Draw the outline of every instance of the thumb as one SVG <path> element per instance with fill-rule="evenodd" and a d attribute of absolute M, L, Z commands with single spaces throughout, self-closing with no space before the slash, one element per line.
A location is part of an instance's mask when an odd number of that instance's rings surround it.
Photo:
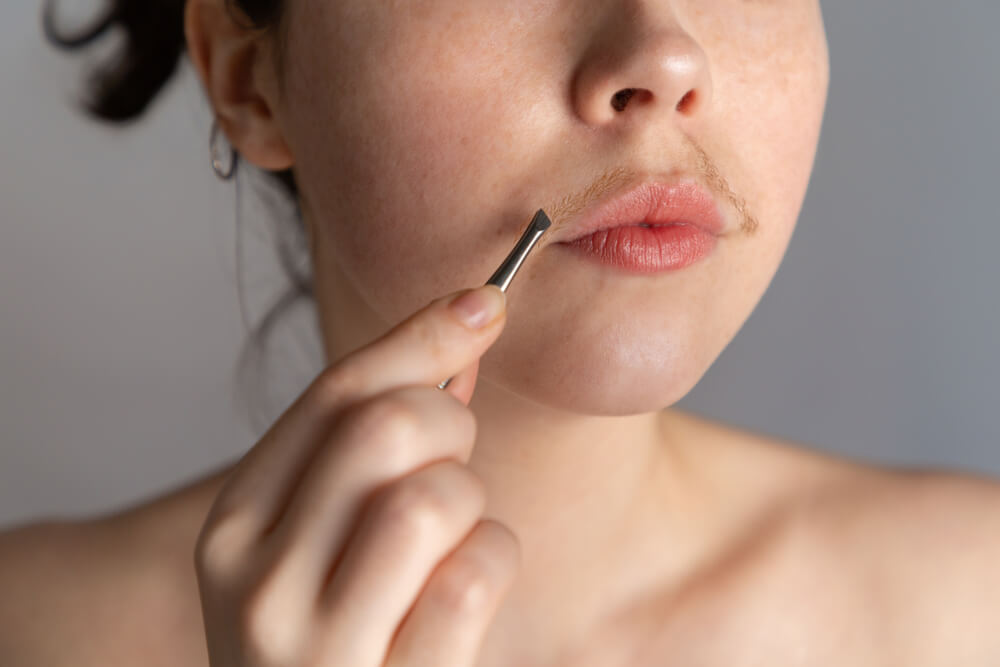
<path fill-rule="evenodd" d="M 467 406 L 469 403 L 474 392 L 478 374 L 480 359 L 477 358 L 454 377 L 445 389 L 446 392 L 451 394 Z"/>

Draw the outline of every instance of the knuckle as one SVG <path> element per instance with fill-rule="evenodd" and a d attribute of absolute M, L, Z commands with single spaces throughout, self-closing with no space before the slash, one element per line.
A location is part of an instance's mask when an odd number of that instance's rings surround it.
<path fill-rule="evenodd" d="M 240 528 L 238 515 L 233 515 L 206 522 L 199 533 L 195 543 L 194 556 L 196 569 L 205 580 L 218 580 L 230 576 L 240 559 L 243 542 L 242 532 Z"/>
<path fill-rule="evenodd" d="M 267 585 L 258 585 L 246 593 L 239 606 L 238 613 L 239 629 L 246 649 L 260 664 L 294 664 L 302 642 L 298 625 L 289 621 L 289 610 L 282 608 L 278 598 Z"/>
<path fill-rule="evenodd" d="M 310 388 L 309 395 L 312 403 L 316 405 L 318 409 L 324 410 L 337 405 L 347 396 L 355 392 L 360 385 L 360 380 L 350 357 L 347 357 L 325 368 L 317 377 Z"/>
<path fill-rule="evenodd" d="M 477 526 L 483 545 L 483 552 L 488 554 L 498 576 L 506 580 L 513 579 L 520 567 L 522 555 L 520 542 L 514 533 L 502 523 L 489 519 L 485 519 Z"/>
<path fill-rule="evenodd" d="M 432 318 L 416 318 L 411 324 L 411 332 L 421 349 L 423 354 L 436 362 L 440 362 L 447 358 L 448 347 L 441 332 L 441 327 L 438 321 Z"/>
<path fill-rule="evenodd" d="M 440 571 L 438 581 L 427 593 L 433 597 L 433 604 L 455 614 L 463 614 L 482 610 L 490 605 L 497 595 L 502 585 L 502 581 L 498 580 L 492 568 L 475 557 L 457 552 Z"/>
<path fill-rule="evenodd" d="M 371 400 L 366 401 L 350 409 L 343 417 L 342 425 L 352 442 L 382 460 L 392 460 L 408 449 L 419 436 L 422 428 L 422 418 L 418 409 L 400 396 L 388 393 Z"/>
<path fill-rule="evenodd" d="M 411 543 L 420 541 L 440 532 L 448 522 L 451 513 L 449 505 L 441 492 L 426 478 L 418 476 L 407 478 L 394 484 L 384 492 L 379 511 L 379 522 L 399 539 Z"/>

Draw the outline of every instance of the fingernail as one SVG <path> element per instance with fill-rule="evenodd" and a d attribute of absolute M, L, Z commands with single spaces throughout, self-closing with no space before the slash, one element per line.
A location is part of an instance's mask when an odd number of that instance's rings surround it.
<path fill-rule="evenodd" d="M 481 329 L 498 317 L 505 308 L 505 293 L 494 285 L 486 285 L 463 293 L 456 298 L 448 306 L 466 326 L 472 329 Z"/>

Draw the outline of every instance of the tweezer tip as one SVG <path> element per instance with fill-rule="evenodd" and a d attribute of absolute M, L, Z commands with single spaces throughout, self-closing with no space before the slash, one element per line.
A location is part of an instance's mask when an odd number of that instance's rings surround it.
<path fill-rule="evenodd" d="M 532 222 L 533 228 L 540 230 L 545 230 L 549 228 L 551 224 L 549 217 L 545 213 L 543 209 L 539 209 L 536 213 Z"/>

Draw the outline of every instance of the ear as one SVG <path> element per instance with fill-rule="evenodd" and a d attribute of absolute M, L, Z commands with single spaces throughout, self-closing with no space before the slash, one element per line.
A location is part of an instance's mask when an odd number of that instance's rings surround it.
<path fill-rule="evenodd" d="M 259 167 L 269 170 L 282 170 L 292 166 L 294 159 L 273 113 L 278 106 L 280 89 L 271 50 L 275 47 L 272 33 L 249 27 L 251 22 L 226 0 L 187 0 L 184 17 L 184 28 L 189 57 L 197 72 L 222 131 L 243 158 Z"/>

